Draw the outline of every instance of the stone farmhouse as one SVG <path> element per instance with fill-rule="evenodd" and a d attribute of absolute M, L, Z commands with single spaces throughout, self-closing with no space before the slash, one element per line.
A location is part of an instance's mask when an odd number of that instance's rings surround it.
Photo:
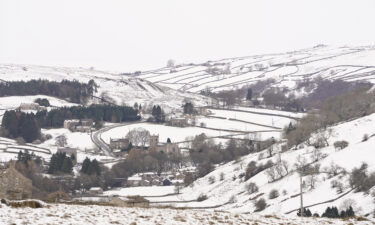
<path fill-rule="evenodd" d="M 89 132 L 93 130 L 93 127 L 94 123 L 92 119 L 84 119 L 80 120 L 76 119 L 72 119 L 68 120 L 65 120 L 64 123 L 64 128 L 68 129 L 74 132 Z"/>
<path fill-rule="evenodd" d="M 45 110 L 46 108 L 46 107 L 38 105 L 40 104 L 34 103 L 21 103 L 19 107 L 17 108 L 21 111 L 38 111 Z"/>
<path fill-rule="evenodd" d="M 13 200 L 19 200 L 24 199 L 31 198 L 32 194 L 32 181 L 24 176 L 14 168 L 14 164 L 12 164 L 6 169 L 1 169 L 0 172 L 0 198 L 5 198 Z"/>
<path fill-rule="evenodd" d="M 175 171 L 171 172 L 158 174 L 153 172 L 141 173 L 136 174 L 128 178 L 126 184 L 127 187 L 148 186 L 163 186 L 169 185 L 182 184 L 185 177 L 188 172 L 180 171 Z"/>
<path fill-rule="evenodd" d="M 174 143 L 159 143 L 159 135 L 151 135 L 150 137 L 150 141 L 149 150 L 152 151 L 163 152 L 169 154 L 181 154 L 180 148 L 179 148 L 178 144 Z"/>
<path fill-rule="evenodd" d="M 188 126 L 188 122 L 187 118 L 183 117 L 185 118 L 171 118 L 167 123 L 168 125 L 178 127 L 184 127 Z"/>
<path fill-rule="evenodd" d="M 127 138 L 122 138 L 114 139 L 110 138 L 110 148 L 113 149 L 124 149 L 128 147 L 130 143 L 129 139 Z"/>

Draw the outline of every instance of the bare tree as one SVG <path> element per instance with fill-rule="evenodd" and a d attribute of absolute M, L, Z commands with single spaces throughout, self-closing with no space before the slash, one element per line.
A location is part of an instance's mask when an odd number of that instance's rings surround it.
<path fill-rule="evenodd" d="M 170 58 L 167 62 L 167 67 L 172 68 L 176 67 L 175 66 L 175 60 L 171 59 Z"/>
<path fill-rule="evenodd" d="M 55 144 L 60 147 L 65 147 L 67 144 L 67 139 L 66 135 L 60 135 L 56 137 L 55 140 Z"/>
<path fill-rule="evenodd" d="M 127 136 L 126 136 L 132 144 L 136 146 L 140 146 L 145 147 L 145 145 L 149 142 L 150 138 L 150 132 L 143 128 L 134 128 L 128 132 Z"/>

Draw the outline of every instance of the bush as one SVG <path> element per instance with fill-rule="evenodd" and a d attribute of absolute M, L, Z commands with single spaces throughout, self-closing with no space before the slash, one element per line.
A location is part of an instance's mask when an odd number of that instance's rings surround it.
<path fill-rule="evenodd" d="M 364 163 L 358 168 L 354 168 L 351 173 L 350 175 L 349 182 L 351 186 L 351 187 L 356 189 L 356 191 L 363 192 L 368 192 L 371 188 L 375 186 L 375 173 L 368 174 L 367 170 L 368 166 L 366 163 Z"/>
<path fill-rule="evenodd" d="M 364 134 L 363 139 L 362 137 L 362 142 L 366 142 L 369 138 L 369 135 L 368 134 Z"/>
<path fill-rule="evenodd" d="M 312 215 L 311 211 L 308 209 L 304 208 L 303 211 L 303 216 L 306 217 L 311 217 Z M 297 213 L 297 216 L 301 216 L 301 210 L 299 209 Z"/>
<path fill-rule="evenodd" d="M 225 179 L 225 175 L 222 171 L 222 173 L 220 173 L 220 181 L 223 181 Z"/>
<path fill-rule="evenodd" d="M 347 147 L 349 144 L 347 141 L 343 140 L 342 141 L 338 141 L 334 142 L 334 145 L 335 149 L 340 150 L 341 150 Z"/>
<path fill-rule="evenodd" d="M 267 204 L 264 198 L 261 198 L 255 202 L 254 205 L 256 209 L 255 208 L 255 212 L 259 212 L 265 209 L 267 205 Z"/>
<path fill-rule="evenodd" d="M 232 204 L 237 202 L 237 199 L 235 195 L 232 195 L 229 200 L 228 202 Z"/>
<path fill-rule="evenodd" d="M 42 98 L 37 98 L 34 102 L 40 105 L 40 106 L 49 107 L 50 105 L 50 101 L 49 103 L 48 99 Z"/>
<path fill-rule="evenodd" d="M 350 205 L 346 210 L 342 210 L 339 214 L 337 207 L 327 207 L 325 211 L 322 215 L 322 217 L 335 218 L 341 218 L 354 217 L 355 215 L 353 208 Z"/>
<path fill-rule="evenodd" d="M 200 194 L 198 198 L 197 199 L 198 202 L 200 202 L 204 201 L 208 199 L 207 195 L 203 194 Z"/>
<path fill-rule="evenodd" d="M 279 197 L 279 193 L 278 190 L 274 189 L 270 191 L 269 195 L 269 199 L 274 199 Z"/>
<path fill-rule="evenodd" d="M 246 189 L 249 194 L 252 194 L 258 192 L 259 188 L 258 187 L 255 183 L 252 182 L 246 185 Z"/>
<path fill-rule="evenodd" d="M 245 181 L 249 179 L 259 173 L 273 166 L 273 164 L 271 160 L 270 160 L 265 164 L 259 164 L 259 167 L 255 161 L 251 161 L 247 166 L 245 174 Z"/>
<path fill-rule="evenodd" d="M 208 178 L 209 184 L 214 184 L 216 180 L 214 176 L 211 176 Z"/>

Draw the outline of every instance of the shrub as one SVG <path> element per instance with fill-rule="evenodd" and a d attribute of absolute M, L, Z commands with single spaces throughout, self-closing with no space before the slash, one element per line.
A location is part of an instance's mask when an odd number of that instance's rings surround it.
<path fill-rule="evenodd" d="M 368 134 L 364 134 L 363 139 L 362 137 L 362 142 L 366 142 L 369 138 Z"/>
<path fill-rule="evenodd" d="M 368 192 L 374 185 L 375 187 L 375 173 L 368 174 L 367 170 L 368 166 L 366 163 L 364 163 L 358 168 L 354 168 L 351 173 L 350 175 L 349 182 L 351 186 L 351 187 L 356 188 L 356 191 L 364 192 Z"/>
<path fill-rule="evenodd" d="M 237 199 L 235 195 L 232 195 L 229 200 L 228 202 L 232 204 L 237 202 Z"/>
<path fill-rule="evenodd" d="M 340 182 L 336 180 L 332 180 L 334 181 L 331 181 L 331 187 L 336 189 L 337 193 L 339 194 L 343 193 L 344 187 L 343 183 Z"/>
<path fill-rule="evenodd" d="M 225 179 L 225 175 L 222 171 L 222 173 L 220 173 L 220 181 L 223 181 Z"/>
<path fill-rule="evenodd" d="M 250 183 L 245 186 L 248 193 L 251 194 L 258 192 L 259 188 L 258 187 L 255 183 L 252 182 Z"/>
<path fill-rule="evenodd" d="M 340 150 L 341 150 L 347 147 L 349 144 L 347 141 L 343 140 L 342 141 L 338 141 L 334 142 L 334 145 L 335 149 Z"/>
<path fill-rule="evenodd" d="M 270 191 L 269 195 L 269 199 L 274 199 L 279 197 L 279 193 L 278 190 L 274 189 Z"/>
<path fill-rule="evenodd" d="M 304 208 L 303 211 L 303 216 L 306 217 L 311 217 L 312 215 L 311 211 L 308 209 Z M 301 210 L 299 209 L 297 213 L 297 216 L 301 216 Z"/>
<path fill-rule="evenodd" d="M 258 212 L 264 210 L 266 208 L 267 204 L 264 198 L 261 198 L 255 202 L 254 205 L 256 209 L 255 208 L 255 212 Z"/>
<path fill-rule="evenodd" d="M 207 195 L 203 194 L 200 194 L 198 198 L 197 199 L 198 202 L 200 202 L 204 201 L 208 199 Z"/>
<path fill-rule="evenodd" d="M 208 178 L 209 184 L 214 184 L 216 180 L 214 176 L 211 176 Z"/>

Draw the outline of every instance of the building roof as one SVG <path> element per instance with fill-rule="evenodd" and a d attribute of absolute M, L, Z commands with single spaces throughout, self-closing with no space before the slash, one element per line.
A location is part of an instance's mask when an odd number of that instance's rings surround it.
<path fill-rule="evenodd" d="M 102 191 L 104 190 L 100 187 L 92 187 L 88 190 L 93 191 Z"/>

